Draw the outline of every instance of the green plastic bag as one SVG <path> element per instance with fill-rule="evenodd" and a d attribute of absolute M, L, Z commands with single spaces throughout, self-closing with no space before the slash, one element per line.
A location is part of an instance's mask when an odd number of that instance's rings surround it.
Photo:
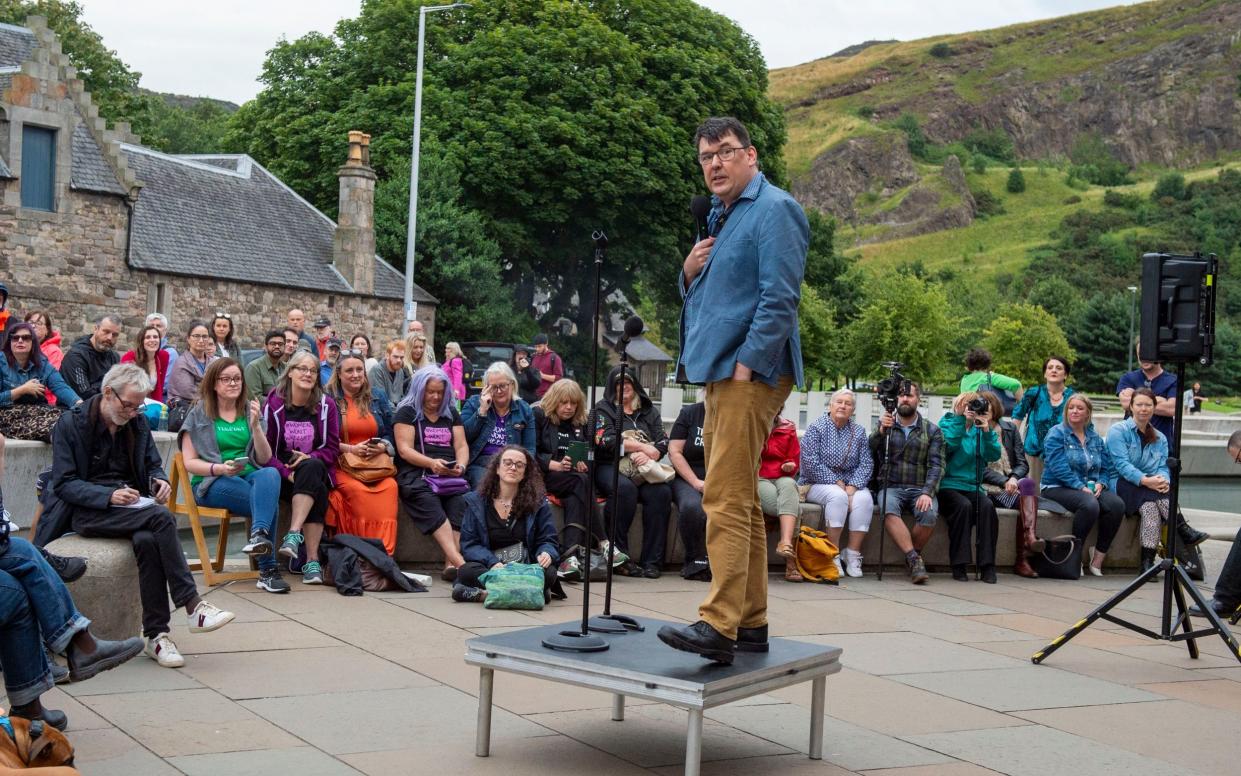
<path fill-rule="evenodd" d="M 544 570 L 538 563 L 526 564 L 512 563 L 497 569 L 491 569 L 480 576 L 480 581 L 488 591 L 483 607 L 490 609 L 530 610 L 541 610 L 544 606 Z"/>

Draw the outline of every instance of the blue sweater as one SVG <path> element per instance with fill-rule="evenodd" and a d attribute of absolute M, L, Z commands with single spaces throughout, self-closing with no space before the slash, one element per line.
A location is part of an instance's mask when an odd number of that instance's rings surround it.
<path fill-rule="evenodd" d="M 1161 476 L 1170 482 L 1171 478 L 1167 463 L 1169 452 L 1166 436 L 1151 425 L 1156 435 L 1155 441 L 1144 446 L 1137 430 L 1135 421 L 1131 417 L 1109 427 L 1106 443 L 1115 470 L 1107 483 L 1109 488 L 1115 490 L 1118 480 L 1122 478 L 1135 485 L 1139 485 L 1143 476 Z"/>
<path fill-rule="evenodd" d="M 486 506 L 485 497 L 477 491 L 472 491 L 464 496 L 466 504 L 461 527 L 461 551 L 465 560 L 475 562 L 489 568 L 499 562 L 490 545 L 486 519 Z M 549 504 L 545 500 L 538 510 L 526 519 L 526 535 L 525 544 L 530 554 L 531 562 L 541 553 L 546 552 L 554 564 L 560 558 L 557 532 Z"/>

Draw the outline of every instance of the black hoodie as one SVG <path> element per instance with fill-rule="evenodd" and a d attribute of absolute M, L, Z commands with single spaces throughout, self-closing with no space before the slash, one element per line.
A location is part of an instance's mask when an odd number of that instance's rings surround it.
<path fill-rule="evenodd" d="M 101 383 L 104 376 L 111 367 L 116 365 L 120 359 L 114 349 L 100 352 L 91 345 L 91 335 L 85 335 L 75 341 L 63 359 L 60 369 L 61 376 L 76 393 L 84 400 L 101 393 Z"/>
<path fill-rule="evenodd" d="M 595 425 L 596 455 L 599 463 L 612 463 L 615 459 L 617 421 L 621 413 L 615 398 L 621 370 L 616 366 L 608 375 L 606 397 L 598 403 L 596 411 L 597 416 Z M 644 432 L 652 445 L 658 449 L 661 457 L 667 452 L 668 441 L 660 414 L 632 371 L 626 371 L 626 377 L 633 385 L 638 398 L 638 407 L 634 413 L 624 417 L 622 430 L 638 429 Z"/>

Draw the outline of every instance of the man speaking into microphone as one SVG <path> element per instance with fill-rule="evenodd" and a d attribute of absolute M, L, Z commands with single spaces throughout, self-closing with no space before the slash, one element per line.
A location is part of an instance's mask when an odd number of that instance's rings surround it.
<path fill-rule="evenodd" d="M 689 626 L 660 628 L 659 638 L 673 648 L 696 653 L 717 663 L 731 664 L 735 651 L 767 651 L 767 584 L 766 531 L 757 488 L 760 454 L 773 422 L 794 385 L 804 382 L 798 327 L 798 308 L 810 228 L 801 206 L 786 192 L 770 183 L 759 169 L 757 152 L 743 123 L 729 116 L 704 120 L 693 139 L 711 198 L 706 236 L 698 241 L 685 259 L 678 286 L 684 299 L 680 322 L 681 345 L 677 379 L 705 386 L 706 417 L 703 432 L 707 475 L 702 503 L 707 516 L 707 552 L 713 575 L 710 592 L 699 609 L 699 621 Z"/>

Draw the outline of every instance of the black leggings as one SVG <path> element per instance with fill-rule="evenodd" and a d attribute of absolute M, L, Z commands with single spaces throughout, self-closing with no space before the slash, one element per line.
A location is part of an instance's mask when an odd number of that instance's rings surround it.
<path fill-rule="evenodd" d="M 595 546 L 607 536 L 602 517 L 592 504 L 588 505 L 588 474 L 579 472 L 548 471 L 543 474 L 545 486 L 548 493 L 557 496 L 563 509 L 564 521 L 561 546 L 566 556 L 576 547 L 586 546 L 586 519 L 591 519 L 591 530 Z"/>
<path fill-rule="evenodd" d="M 678 531 L 685 548 L 684 558 L 685 564 L 683 571 L 696 571 L 701 568 L 693 565 L 695 561 L 708 561 L 705 533 L 707 520 L 702 504 L 702 494 L 678 475 L 671 483 L 678 512 Z"/>
<path fill-rule="evenodd" d="M 671 487 L 666 483 L 644 483 L 639 486 L 623 475 L 618 478 L 618 491 L 616 497 L 616 546 L 633 557 L 628 548 L 628 534 L 636 513 L 637 503 L 641 501 L 643 508 L 643 536 L 640 565 L 645 566 L 651 565 L 662 566 L 666 548 L 667 527 L 671 503 Z M 615 467 L 609 464 L 597 466 L 596 486 L 604 496 L 612 497 L 612 480 Z"/>
<path fill-rule="evenodd" d="M 975 494 L 968 492 L 941 487 L 937 494 L 940 512 L 948 522 L 950 547 L 949 552 L 951 565 L 969 565 L 971 558 L 970 537 L 972 528 L 975 532 L 975 562 L 981 567 L 995 564 L 996 548 L 998 529 L 998 517 L 994 506 L 985 493 L 978 493 L 976 497 L 978 509 L 976 519 L 974 514 Z"/>
<path fill-rule="evenodd" d="M 1097 498 L 1079 489 L 1056 487 L 1044 489 L 1041 493 L 1074 512 L 1073 533 L 1083 543 L 1093 527 L 1098 523 L 1098 532 L 1095 548 L 1097 552 L 1106 553 L 1119 529 L 1125 513 L 1124 504 L 1120 497 L 1110 490 L 1104 490 Z"/>
<path fill-rule="evenodd" d="M 329 502 L 328 494 L 332 486 L 326 465 L 320 459 L 312 457 L 306 459 L 293 470 L 293 481 L 283 479 L 281 483 L 281 498 L 290 501 L 294 495 L 308 495 L 312 497 L 313 503 L 305 522 L 310 523 L 324 523 Z"/>

